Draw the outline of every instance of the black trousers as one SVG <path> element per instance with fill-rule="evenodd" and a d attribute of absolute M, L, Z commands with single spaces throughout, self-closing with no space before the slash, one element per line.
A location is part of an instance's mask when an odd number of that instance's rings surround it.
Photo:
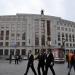
<path fill-rule="evenodd" d="M 18 59 L 15 59 L 15 64 L 18 64 Z"/>
<path fill-rule="evenodd" d="M 70 64 L 69 67 L 68 75 L 70 75 L 70 73 L 73 66 L 74 69 L 74 73 L 75 71 L 75 64 Z"/>
<path fill-rule="evenodd" d="M 42 69 L 42 74 L 45 75 L 44 72 L 44 65 L 38 65 L 37 71 L 38 69 L 38 75 L 41 75 L 40 69 Z"/>
<path fill-rule="evenodd" d="M 13 59 L 9 59 L 9 63 L 11 64 L 12 60 Z"/>
<path fill-rule="evenodd" d="M 55 75 L 55 70 L 54 72 L 53 66 L 50 66 L 46 65 L 45 75 L 47 75 L 48 71 L 48 69 L 49 67 L 53 75 Z"/>
<path fill-rule="evenodd" d="M 29 70 L 30 67 L 34 73 L 34 75 L 37 75 L 36 70 L 35 72 L 34 65 L 32 64 L 28 64 L 27 67 L 26 71 L 24 75 L 28 75 L 27 74 Z"/>

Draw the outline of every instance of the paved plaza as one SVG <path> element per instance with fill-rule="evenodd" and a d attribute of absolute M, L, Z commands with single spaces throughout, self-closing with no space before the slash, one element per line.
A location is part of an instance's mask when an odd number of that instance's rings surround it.
<path fill-rule="evenodd" d="M 22 61 L 21 63 L 17 64 L 14 63 L 14 59 L 13 61 L 10 65 L 9 62 L 9 61 L 4 60 L 0 60 L 0 75 L 24 75 L 24 73 L 26 69 L 27 64 L 27 60 Z M 57 75 L 67 75 L 68 69 L 67 68 L 67 64 L 66 63 L 64 64 L 55 64 L 54 67 L 56 74 Z M 28 74 L 29 75 L 34 75 L 32 71 L 31 70 L 30 68 Z M 37 61 L 33 62 L 35 63 L 35 68 L 37 71 Z M 52 75 L 51 71 L 49 69 L 48 74 L 48 75 Z M 75 74 L 73 70 L 73 68 L 71 74 L 71 75 L 75 75 Z"/>

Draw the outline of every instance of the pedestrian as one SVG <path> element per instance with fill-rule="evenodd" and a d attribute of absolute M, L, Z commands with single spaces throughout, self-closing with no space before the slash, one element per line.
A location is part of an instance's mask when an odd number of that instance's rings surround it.
<path fill-rule="evenodd" d="M 46 65 L 45 70 L 46 68 L 45 73 L 45 75 L 47 75 L 49 67 L 50 69 L 51 70 L 53 75 L 55 75 L 55 72 L 53 68 L 54 64 L 54 58 L 51 50 L 49 49 L 48 48 L 46 58 L 46 62 L 45 67 Z"/>
<path fill-rule="evenodd" d="M 38 71 L 38 75 L 41 75 L 41 73 L 40 69 L 42 69 L 42 74 L 44 75 L 45 71 L 44 69 L 45 67 L 45 55 L 44 51 L 41 50 L 41 51 L 38 55 L 36 59 L 38 59 L 38 65 L 37 69 Z"/>
<path fill-rule="evenodd" d="M 16 53 L 15 56 L 15 64 L 18 64 L 19 58 L 17 57 L 19 57 Z"/>
<path fill-rule="evenodd" d="M 12 54 L 10 52 L 9 58 L 9 62 L 11 65 L 12 59 Z"/>
<path fill-rule="evenodd" d="M 66 58 L 66 60 L 68 65 L 68 69 L 69 68 L 71 60 L 71 58 L 73 54 L 74 53 L 71 52 L 67 53 Z"/>
<path fill-rule="evenodd" d="M 34 73 L 34 75 L 38 75 L 37 74 L 34 67 L 34 57 L 31 50 L 29 50 L 28 57 L 28 62 L 26 72 L 25 71 L 24 75 L 28 75 L 27 74 L 30 67 Z"/>
<path fill-rule="evenodd" d="M 22 59 L 21 55 L 18 55 L 18 59 L 20 63 L 22 60 Z"/>
<path fill-rule="evenodd" d="M 73 66 L 74 70 L 75 73 L 75 50 L 74 53 L 71 58 L 70 64 L 69 68 L 68 75 L 70 75 L 70 73 Z"/>
<path fill-rule="evenodd" d="M 68 66 L 67 66 L 69 69 L 69 54 L 67 52 L 66 57 L 66 61 Z"/>

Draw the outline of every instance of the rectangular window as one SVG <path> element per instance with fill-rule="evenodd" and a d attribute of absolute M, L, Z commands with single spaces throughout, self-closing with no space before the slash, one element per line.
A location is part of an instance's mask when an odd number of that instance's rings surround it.
<path fill-rule="evenodd" d="M 26 49 L 22 49 L 22 50 L 21 54 L 24 55 L 26 55 Z"/>
<path fill-rule="evenodd" d="M 73 44 L 73 47 L 75 47 L 75 44 Z"/>
<path fill-rule="evenodd" d="M 61 43 L 58 43 L 58 46 L 61 46 Z"/>
<path fill-rule="evenodd" d="M 72 44 L 70 42 L 70 47 L 72 47 Z"/>
<path fill-rule="evenodd" d="M 3 49 L 0 49 L 0 55 L 3 55 Z"/>
<path fill-rule="evenodd" d="M 9 42 L 5 42 L 5 46 L 9 46 Z"/>
<path fill-rule="evenodd" d="M 66 47 L 70 46 L 68 45 L 70 44 L 66 43 Z"/>
<path fill-rule="evenodd" d="M 42 35 L 41 40 L 41 45 L 44 45 L 45 47 L 45 35 Z M 49 40 L 48 39 L 48 41 L 49 41 Z"/>
<path fill-rule="evenodd" d="M 9 30 L 6 31 L 6 36 L 10 35 L 9 34 Z"/>
<path fill-rule="evenodd" d="M 20 42 L 16 42 L 16 46 L 20 46 Z"/>
<path fill-rule="evenodd" d="M 67 42 L 68 40 L 68 34 L 67 33 L 65 34 L 66 40 Z"/>
<path fill-rule="evenodd" d="M 16 49 L 16 54 L 20 54 L 20 49 Z"/>
<path fill-rule="evenodd" d="M 22 40 L 23 40 L 27 39 L 25 38 L 26 36 L 25 31 L 22 35 Z"/>
<path fill-rule="evenodd" d="M 3 40 L 3 36 L 0 36 L 0 40 Z"/>
<path fill-rule="evenodd" d="M 38 35 L 35 35 L 35 45 L 39 45 L 39 39 Z"/>
<path fill-rule="evenodd" d="M 10 49 L 10 52 L 13 56 L 14 54 L 14 49 Z"/>
<path fill-rule="evenodd" d="M 0 46 L 3 46 L 3 42 L 0 42 Z"/>
<path fill-rule="evenodd" d="M 60 36 L 60 32 L 58 32 L 58 41 L 62 40 L 61 39 Z"/>
<path fill-rule="evenodd" d="M 9 36 L 5 36 L 7 37 L 4 39 L 9 40 Z"/>
<path fill-rule="evenodd" d="M 9 50 L 7 49 L 4 50 L 4 55 L 8 55 Z"/>
<path fill-rule="evenodd" d="M 60 27 L 57 27 L 57 30 L 60 30 Z"/>
<path fill-rule="evenodd" d="M 4 34 L 4 31 L 1 31 L 1 36 L 5 35 Z"/>
<path fill-rule="evenodd" d="M 25 46 L 27 44 L 24 42 L 22 42 L 22 46 Z"/>

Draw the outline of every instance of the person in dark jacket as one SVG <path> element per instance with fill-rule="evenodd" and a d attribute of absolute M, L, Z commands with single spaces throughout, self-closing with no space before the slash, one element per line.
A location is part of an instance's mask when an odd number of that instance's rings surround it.
<path fill-rule="evenodd" d="M 53 75 L 55 75 L 55 72 L 53 68 L 54 64 L 54 58 L 52 53 L 50 49 L 49 51 L 48 49 L 46 57 L 46 62 L 45 67 L 46 65 L 45 75 L 47 75 L 48 71 L 48 68 L 50 68 L 50 70 L 51 70 Z"/>
<path fill-rule="evenodd" d="M 37 75 L 36 70 L 35 72 L 33 61 L 34 63 L 34 57 L 32 53 L 31 54 L 31 49 L 28 54 L 28 62 L 26 72 L 25 71 L 24 75 L 28 75 L 27 74 L 30 67 L 34 73 L 34 75 Z"/>
<path fill-rule="evenodd" d="M 45 66 L 44 68 L 45 64 L 45 55 L 44 51 L 41 51 L 38 55 L 37 57 L 38 61 L 38 65 L 37 69 L 38 71 L 38 75 L 41 75 L 40 69 L 42 69 L 42 74 L 45 75 L 44 73 L 45 69 L 44 71 Z"/>
<path fill-rule="evenodd" d="M 70 64 L 69 68 L 68 75 L 70 75 L 70 73 L 73 66 L 75 72 L 75 50 L 74 53 L 71 58 Z"/>
<path fill-rule="evenodd" d="M 15 64 L 18 64 L 18 55 L 13 56 L 15 57 Z"/>
<path fill-rule="evenodd" d="M 12 53 L 10 53 L 9 58 L 9 62 L 11 65 L 12 59 Z"/>

